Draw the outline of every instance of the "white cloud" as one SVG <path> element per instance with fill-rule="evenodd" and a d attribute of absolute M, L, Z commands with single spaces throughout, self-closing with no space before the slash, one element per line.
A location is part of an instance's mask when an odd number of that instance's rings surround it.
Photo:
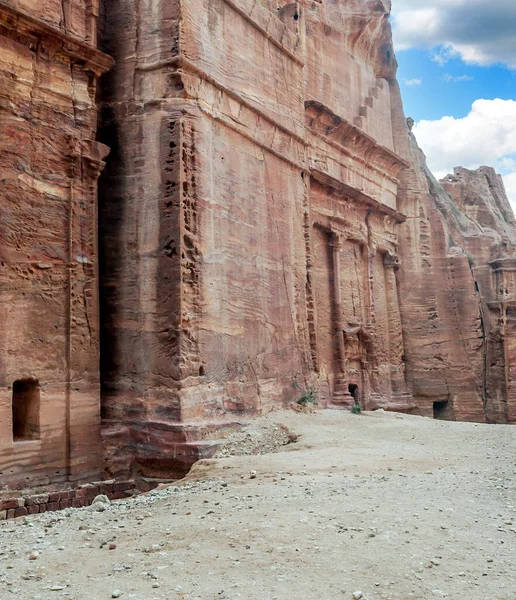
<path fill-rule="evenodd" d="M 446 64 L 452 59 L 460 56 L 459 53 L 450 46 L 439 46 L 430 56 L 431 60 L 437 63 L 442 67 Z"/>
<path fill-rule="evenodd" d="M 439 179 L 452 172 L 455 165 L 473 169 L 483 165 L 493 166 L 502 172 L 513 208 L 516 209 L 516 100 L 487 100 L 479 99 L 473 103 L 471 111 L 466 117 L 458 119 L 448 116 L 433 121 L 425 120 L 419 121 L 414 127 L 414 133 L 427 157 L 430 168 Z"/>
<path fill-rule="evenodd" d="M 459 56 L 467 63 L 482 65 L 502 63 L 516 70 L 516 0 L 394 0 L 392 9 L 394 28 L 394 38 L 397 49 L 420 48 L 437 49 L 433 54 L 433 59 L 443 66 L 451 58 Z"/>
<path fill-rule="evenodd" d="M 516 172 L 510 174 L 503 177 L 505 186 L 507 191 L 507 194 L 512 205 L 513 209 L 516 215 Z"/>
<path fill-rule="evenodd" d="M 405 85 L 410 86 L 418 86 L 422 84 L 422 79 L 415 78 L 413 79 L 408 79 L 410 80 L 405 79 L 404 81 Z"/>
<path fill-rule="evenodd" d="M 510 172 L 516 172 L 516 158 L 512 157 L 505 157 L 499 161 L 499 165 L 503 172 L 509 173 Z"/>
<path fill-rule="evenodd" d="M 466 75 L 458 76 L 454 76 L 448 73 L 447 73 L 443 75 L 443 80 L 447 82 L 461 82 L 472 81 L 473 77 Z"/>

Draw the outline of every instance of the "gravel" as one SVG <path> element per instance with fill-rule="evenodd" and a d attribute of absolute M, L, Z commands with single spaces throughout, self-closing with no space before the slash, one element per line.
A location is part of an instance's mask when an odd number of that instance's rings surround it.
<path fill-rule="evenodd" d="M 298 441 L 261 455 L 237 455 L 198 462 L 184 481 L 140 496 L 113 502 L 102 512 L 85 509 L 69 509 L 0 522 L 0 598 L 23 600 L 101 600 L 116 597 L 139 600 L 293 600 L 352 600 L 359 592 L 364 600 L 433 600 L 437 598 L 483 600 L 516 600 L 514 569 L 516 563 L 515 430 L 512 426 L 451 423 L 388 413 L 351 414 L 337 411 L 298 414 L 291 412 L 270 414 L 265 423 L 300 434 Z"/>

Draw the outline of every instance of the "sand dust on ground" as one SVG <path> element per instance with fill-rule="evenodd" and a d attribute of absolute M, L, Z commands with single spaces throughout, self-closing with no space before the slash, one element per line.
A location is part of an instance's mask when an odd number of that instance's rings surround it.
<path fill-rule="evenodd" d="M 141 600 L 274 600 L 394 599 L 516 600 L 516 429 L 512 426 L 453 423 L 383 412 L 354 415 L 344 411 L 319 411 L 309 414 L 286 411 L 273 413 L 253 425 L 254 429 L 299 435 L 297 442 L 273 448 L 272 454 L 255 453 L 256 444 L 244 455 L 238 450 L 246 440 L 231 438 L 237 455 L 199 462 L 186 479 L 171 487 L 109 505 L 103 513 L 91 509 L 69 509 L 0 523 L 0 600 L 50 599 L 101 600 L 116 597 Z"/>

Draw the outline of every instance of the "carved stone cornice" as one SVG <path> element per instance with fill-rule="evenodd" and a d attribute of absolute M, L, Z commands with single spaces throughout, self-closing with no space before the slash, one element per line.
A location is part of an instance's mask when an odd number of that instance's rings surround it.
<path fill-rule="evenodd" d="M 34 43 L 46 42 L 56 48 L 58 52 L 68 56 L 76 63 L 82 65 L 84 69 L 92 72 L 98 76 L 107 71 L 114 65 L 114 59 L 85 42 L 19 10 L 8 5 L 4 1 L 0 0 L 0 33 L 10 34 Z"/>
<path fill-rule="evenodd" d="M 78 157 L 80 157 L 83 162 L 90 170 L 92 176 L 96 181 L 105 166 L 105 160 L 110 151 L 109 147 L 99 142 L 90 140 L 75 140 L 74 154 Z"/>
<path fill-rule="evenodd" d="M 409 163 L 391 150 L 377 143 L 376 140 L 357 127 L 337 115 L 321 103 L 316 101 L 306 101 L 305 106 L 305 112 L 307 127 L 333 145 L 337 145 L 342 152 L 371 166 L 390 177 L 396 178 L 402 170 L 409 167 Z"/>
<path fill-rule="evenodd" d="M 489 264 L 493 270 L 493 271 L 497 272 L 501 271 L 512 272 L 516 272 L 516 258 L 510 257 L 505 258 L 501 257 L 496 259 L 489 262 Z"/>
<path fill-rule="evenodd" d="M 516 300 L 498 300 L 494 301 L 491 301 L 487 303 L 488 308 L 494 311 L 502 312 L 505 310 L 510 310 L 516 314 Z"/>
<path fill-rule="evenodd" d="M 338 194 L 347 199 L 355 200 L 360 204 L 366 205 L 374 211 L 388 216 L 393 218 L 395 222 L 402 223 L 406 221 L 406 216 L 390 207 L 345 183 L 337 180 L 319 170 L 312 169 L 310 173 L 312 178 L 324 186 L 330 187 Z"/>

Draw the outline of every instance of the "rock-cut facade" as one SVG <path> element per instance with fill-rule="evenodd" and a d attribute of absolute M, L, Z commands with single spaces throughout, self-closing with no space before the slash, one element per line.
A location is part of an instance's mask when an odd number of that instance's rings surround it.
<path fill-rule="evenodd" d="M 387 0 L 109 0 L 65 0 L 38 4 L 30 0 L 0 0 L 0 211 L 0 316 L 0 466 L 3 481 L 12 486 L 92 478 L 100 473 L 166 478 L 182 475 L 197 458 L 210 455 L 224 431 L 275 406 L 308 398 L 328 407 L 396 410 L 440 418 L 500 423 L 516 422 L 516 292 L 515 221 L 499 176 L 487 167 L 476 171 L 457 170 L 440 183 L 429 172 L 405 118 L 396 73 Z"/>

